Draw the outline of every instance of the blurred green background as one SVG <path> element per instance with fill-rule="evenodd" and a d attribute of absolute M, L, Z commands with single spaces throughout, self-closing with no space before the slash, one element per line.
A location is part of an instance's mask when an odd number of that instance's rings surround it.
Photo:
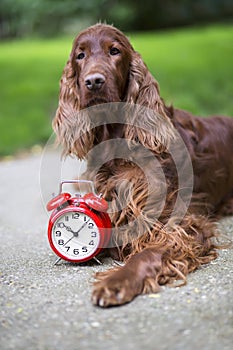
<path fill-rule="evenodd" d="M 116 26 L 127 34 L 136 50 L 140 52 L 144 60 L 160 85 L 161 93 L 166 102 L 200 115 L 218 114 L 233 115 L 233 67 L 232 63 L 233 55 L 233 0 L 144 0 L 138 3 L 133 0 L 26 0 L 1 0 L 0 7 L 0 158 L 18 154 L 25 150 L 29 150 L 35 145 L 44 145 L 52 133 L 51 122 L 57 107 L 59 90 L 59 82 L 63 68 L 68 58 L 73 39 L 81 29 L 100 20 Z"/>

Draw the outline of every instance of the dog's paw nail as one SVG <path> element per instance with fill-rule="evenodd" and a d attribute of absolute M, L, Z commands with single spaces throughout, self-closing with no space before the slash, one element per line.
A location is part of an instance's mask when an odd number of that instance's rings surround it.
<path fill-rule="evenodd" d="M 100 307 L 104 307 L 105 306 L 105 302 L 103 298 L 100 298 L 98 304 Z"/>

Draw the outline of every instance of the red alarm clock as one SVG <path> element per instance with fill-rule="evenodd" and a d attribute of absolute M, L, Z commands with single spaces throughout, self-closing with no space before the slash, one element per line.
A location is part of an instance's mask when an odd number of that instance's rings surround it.
<path fill-rule="evenodd" d="M 63 180 L 60 184 L 60 190 L 59 194 L 48 202 L 47 207 L 48 211 L 54 210 L 53 211 L 49 220 L 48 229 L 48 238 L 51 248 L 60 258 L 68 261 L 77 263 L 86 261 L 91 259 L 101 252 L 104 247 L 106 247 L 110 239 L 111 233 L 111 223 L 108 213 L 107 215 L 108 204 L 104 198 L 95 194 L 93 182 L 85 180 Z M 92 188 L 92 192 L 84 195 L 76 194 L 72 197 L 70 193 L 62 192 L 62 186 L 66 183 L 82 183 L 89 184 Z"/>

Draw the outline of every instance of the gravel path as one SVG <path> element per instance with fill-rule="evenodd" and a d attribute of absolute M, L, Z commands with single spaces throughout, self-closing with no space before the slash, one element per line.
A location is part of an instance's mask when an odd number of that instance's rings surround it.
<path fill-rule="evenodd" d="M 36 155 L 23 159 L 0 163 L 1 198 L 0 215 L 0 279 L 1 285 L 0 298 L 0 350 L 19 350 L 23 349 L 38 350 L 126 349 L 171 350 L 190 350 L 194 349 L 211 350 L 229 350 L 233 348 L 233 261 L 232 250 L 222 250 L 218 259 L 189 276 L 187 285 L 180 288 L 163 287 L 161 293 L 139 296 L 131 303 L 118 308 L 101 309 L 93 306 L 90 301 L 92 276 L 94 272 L 104 270 L 114 263 L 109 259 L 104 260 L 101 266 L 92 261 L 82 266 L 63 262 L 54 266 L 56 258 L 48 246 L 46 233 L 48 217 L 43 204 L 56 191 L 60 173 L 57 169 L 58 157 L 53 164 L 54 157 L 52 153 L 43 157 Z M 222 220 L 220 224 L 222 231 L 233 237 L 233 217 Z M 72 164 L 64 168 L 69 172 L 73 168 Z"/>

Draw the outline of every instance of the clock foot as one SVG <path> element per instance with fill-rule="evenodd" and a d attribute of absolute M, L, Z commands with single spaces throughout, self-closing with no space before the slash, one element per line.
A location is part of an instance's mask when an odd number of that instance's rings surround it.
<path fill-rule="evenodd" d="M 95 257 L 93 258 L 99 265 L 103 265 L 103 264 L 100 260 Z"/>
<path fill-rule="evenodd" d="M 58 264 L 62 259 L 59 257 L 54 263 L 53 265 L 56 266 L 54 265 L 58 265 Z"/>

